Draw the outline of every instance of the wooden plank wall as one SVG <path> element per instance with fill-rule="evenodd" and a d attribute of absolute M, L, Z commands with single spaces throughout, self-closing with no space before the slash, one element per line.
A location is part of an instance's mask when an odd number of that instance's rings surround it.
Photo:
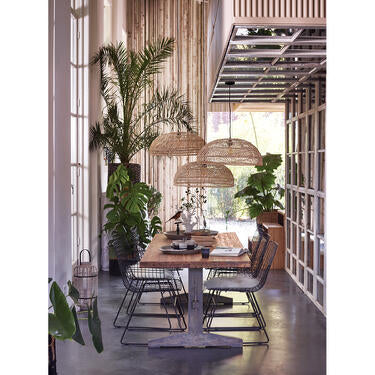
<path fill-rule="evenodd" d="M 203 19 L 207 20 L 207 4 L 192 0 L 127 0 L 124 12 L 127 21 L 123 23 L 125 30 L 127 47 L 135 50 L 142 49 L 147 43 L 160 37 L 173 37 L 176 41 L 175 53 L 166 63 L 163 71 L 154 83 L 159 88 L 171 85 L 179 89 L 181 93 L 185 94 L 191 105 L 196 121 L 196 126 L 200 135 L 205 137 L 205 120 L 207 107 L 206 92 L 206 78 L 204 69 L 206 65 L 206 44 L 204 36 L 206 32 L 206 24 Z M 173 215 L 180 204 L 180 200 L 184 192 L 184 188 L 178 188 L 173 185 L 173 178 L 178 167 L 187 161 L 186 157 L 181 158 L 153 157 L 146 151 L 142 151 L 134 158 L 134 162 L 140 163 L 142 167 L 142 181 L 152 185 L 162 193 L 163 197 L 159 215 L 163 223 Z M 145 92 L 145 99 L 150 98 L 152 92 Z M 166 125 L 162 131 L 169 132 L 170 128 Z M 170 229 L 173 223 L 169 223 L 166 229 Z M 112 23 L 117 17 L 112 16 Z"/>
<path fill-rule="evenodd" d="M 233 0 L 233 9 L 234 17 L 258 17 L 262 18 L 270 17 L 293 18 L 291 17 L 304 18 L 326 18 L 326 0 Z"/>

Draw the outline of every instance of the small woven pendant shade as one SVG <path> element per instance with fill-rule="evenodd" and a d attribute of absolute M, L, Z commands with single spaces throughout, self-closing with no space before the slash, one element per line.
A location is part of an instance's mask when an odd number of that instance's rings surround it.
<path fill-rule="evenodd" d="M 210 162 L 204 163 L 196 162 L 192 162 L 179 167 L 174 178 L 174 185 L 179 186 L 202 187 L 234 187 L 234 178 L 232 172 L 227 167 L 222 164 Z"/>
<path fill-rule="evenodd" d="M 199 152 L 196 159 L 201 162 L 215 162 L 227 165 L 248 166 L 260 166 L 263 164 L 261 155 L 258 149 L 252 144 L 246 140 L 234 138 L 230 139 L 226 138 L 227 139 L 219 139 L 211 142 L 204 146 Z"/>
<path fill-rule="evenodd" d="M 170 133 L 162 134 L 157 137 L 152 143 L 150 147 L 150 154 L 156 156 L 188 156 L 197 155 L 200 149 L 204 146 L 205 142 L 201 137 L 194 133 L 190 132 L 172 132 Z"/>

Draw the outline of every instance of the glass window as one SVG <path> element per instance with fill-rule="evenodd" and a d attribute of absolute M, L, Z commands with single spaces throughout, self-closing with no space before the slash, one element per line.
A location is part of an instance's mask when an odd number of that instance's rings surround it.
<path fill-rule="evenodd" d="M 317 284 L 317 300 L 320 305 L 323 306 L 324 294 L 324 288 L 322 284 L 318 281 Z"/>
<path fill-rule="evenodd" d="M 295 224 L 292 224 L 292 250 L 293 254 L 296 254 L 297 244 L 297 228 Z"/>
<path fill-rule="evenodd" d="M 293 256 L 292 260 L 292 264 L 293 266 L 292 268 L 292 272 L 295 276 L 297 271 L 296 260 Z"/>
<path fill-rule="evenodd" d="M 305 257 L 305 233 L 303 229 L 301 228 L 299 228 L 299 260 L 304 261 Z"/>
<path fill-rule="evenodd" d="M 306 265 L 312 270 L 314 269 L 314 239 L 313 235 L 308 232 L 307 233 L 306 237 L 307 245 L 307 261 Z"/>
<path fill-rule="evenodd" d="M 324 110 L 320 112 L 319 116 L 319 141 L 318 148 L 321 149 L 325 149 L 325 112 Z"/>
<path fill-rule="evenodd" d="M 298 156 L 298 180 L 299 186 L 304 187 L 305 185 L 305 176 L 304 178 L 305 172 L 305 153 L 299 153 Z"/>
<path fill-rule="evenodd" d="M 291 270 L 290 269 L 290 254 L 291 253 L 287 252 L 287 258 L 286 256 L 287 265 L 287 269 Z"/>
<path fill-rule="evenodd" d="M 308 156 L 308 181 L 309 179 L 308 186 L 311 189 L 315 188 L 314 187 L 314 153 L 309 153 Z"/>
<path fill-rule="evenodd" d="M 314 215 L 314 210 L 313 206 L 314 198 L 312 195 L 307 194 L 307 228 L 313 231 Z"/>
<path fill-rule="evenodd" d="M 310 115 L 312 116 L 308 116 L 308 151 L 314 151 L 315 142 L 314 133 L 314 116 Z"/>
<path fill-rule="evenodd" d="M 324 198 L 318 198 L 319 202 L 319 234 L 324 235 L 324 214 L 325 216 Z"/>
<path fill-rule="evenodd" d="M 313 275 L 309 272 L 307 272 L 308 277 L 307 278 L 307 289 L 312 295 L 313 293 Z"/>
<path fill-rule="evenodd" d="M 324 266 L 325 248 L 325 243 L 324 238 L 319 238 L 317 239 L 318 243 L 319 255 L 318 260 L 319 264 L 318 269 L 318 275 L 324 278 Z"/>
<path fill-rule="evenodd" d="M 318 153 L 319 159 L 319 174 L 318 181 L 319 187 L 318 185 L 319 191 L 325 191 L 325 153 L 324 151 Z"/>
<path fill-rule="evenodd" d="M 304 284 L 304 268 L 300 263 L 299 265 L 299 281 L 303 286 Z"/>
<path fill-rule="evenodd" d="M 290 232 L 290 227 L 291 225 L 289 220 L 286 221 L 286 227 L 287 225 L 286 229 L 287 243 L 287 249 L 291 249 L 291 242 L 290 237 L 291 239 Z"/>

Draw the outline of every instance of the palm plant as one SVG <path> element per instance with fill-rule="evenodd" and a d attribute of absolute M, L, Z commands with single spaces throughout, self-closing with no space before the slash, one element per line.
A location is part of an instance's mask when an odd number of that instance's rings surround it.
<path fill-rule="evenodd" d="M 100 64 L 100 76 L 101 94 L 105 103 L 102 122 L 97 122 L 90 130 L 90 149 L 104 148 L 112 154 L 118 156 L 122 164 L 127 164 L 136 153 L 142 149 L 148 149 L 155 138 L 159 135 L 159 131 L 162 124 L 168 124 L 179 129 L 184 128 L 190 131 L 194 130 L 191 124 L 193 118 L 189 103 L 175 89 L 169 88 L 152 90 L 154 94 L 149 101 L 141 104 L 140 100 L 146 89 L 153 88 L 154 78 L 161 70 L 162 64 L 172 55 L 174 48 L 174 39 L 168 38 L 163 38 L 152 44 L 148 44 L 142 51 L 137 52 L 126 49 L 122 42 L 102 46 L 92 59 L 91 64 Z"/>

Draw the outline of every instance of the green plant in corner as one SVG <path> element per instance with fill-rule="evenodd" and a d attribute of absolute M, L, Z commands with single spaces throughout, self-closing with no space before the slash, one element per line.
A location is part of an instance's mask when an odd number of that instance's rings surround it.
<path fill-rule="evenodd" d="M 121 164 L 110 177 L 107 188 L 106 195 L 110 202 L 109 204 L 105 205 L 105 209 L 109 209 L 106 216 L 108 221 L 104 226 L 104 230 L 110 235 L 111 239 L 109 245 L 124 252 L 131 252 L 138 244 L 144 249 L 155 234 L 161 230 L 161 219 L 157 216 L 153 216 L 151 220 L 148 217 L 148 203 L 153 194 L 152 189 L 145 183 L 137 183 L 133 184 L 130 180 L 126 168 Z"/>
<path fill-rule="evenodd" d="M 49 297 L 51 304 L 48 310 L 53 309 L 53 312 L 49 312 L 48 317 L 49 349 L 49 374 L 56 374 L 56 361 L 55 340 L 73 340 L 82 345 L 86 345 L 82 335 L 76 308 L 77 303 L 78 305 L 79 293 L 69 280 L 68 283 L 68 293 L 66 296 L 57 283 L 53 281 L 50 288 Z M 88 325 L 92 338 L 93 345 L 99 354 L 103 351 L 102 333 L 97 304 L 97 296 L 92 301 L 91 309 L 87 310 L 88 318 Z M 49 284 L 52 280 L 50 277 Z M 70 304 L 67 302 L 70 300 Z"/>
<path fill-rule="evenodd" d="M 153 89 L 155 76 L 160 72 L 164 62 L 173 54 L 175 40 L 167 37 L 149 44 L 141 51 L 136 52 L 126 49 L 122 42 L 102 46 L 92 60 L 90 64 L 100 64 L 100 84 L 101 94 L 105 103 L 102 122 L 97 122 L 90 130 L 90 149 L 103 148 L 113 156 L 118 156 L 122 164 L 127 164 L 138 151 L 149 148 L 152 142 L 159 134 L 160 125 L 168 124 L 179 129 L 184 128 L 190 131 L 194 130 L 191 125 L 193 118 L 189 103 L 174 89 Z M 152 95 L 151 99 L 144 103 L 140 103 L 146 89 L 151 89 Z"/>
<path fill-rule="evenodd" d="M 281 186 L 275 183 L 276 177 L 275 172 L 282 162 L 281 154 L 271 154 L 267 153 L 263 158 L 263 165 L 255 167 L 258 172 L 249 176 L 246 187 L 235 194 L 235 198 L 243 197 L 248 207 L 250 217 L 255 218 L 262 213 L 284 208 L 280 200 L 284 195 L 285 191 Z"/>

